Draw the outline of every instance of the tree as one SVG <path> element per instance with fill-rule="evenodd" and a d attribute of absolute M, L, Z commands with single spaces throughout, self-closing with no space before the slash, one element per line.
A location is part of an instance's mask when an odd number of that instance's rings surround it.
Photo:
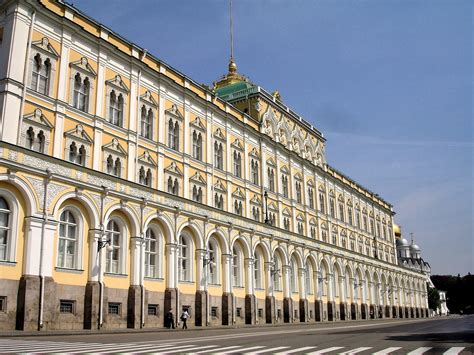
<path fill-rule="evenodd" d="M 435 288 L 428 287 L 428 302 L 429 308 L 435 311 L 437 311 L 440 307 L 441 303 L 440 300 L 440 296 L 439 291 Z"/>

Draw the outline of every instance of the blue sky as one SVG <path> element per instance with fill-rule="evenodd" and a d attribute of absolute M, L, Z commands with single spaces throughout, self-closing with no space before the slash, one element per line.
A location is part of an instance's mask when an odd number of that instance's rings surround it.
<path fill-rule="evenodd" d="M 392 203 L 397 213 L 396 219 L 407 239 L 412 232 L 422 251 L 422 255 L 431 265 L 434 274 L 463 274 L 474 271 L 473 152 L 473 6 L 471 1 L 450 1 L 366 0 L 362 1 L 298 0 L 234 0 L 235 58 L 240 72 L 268 91 L 279 90 L 285 103 L 321 130 L 327 139 L 327 159 L 330 164 Z M 210 84 L 226 72 L 229 55 L 229 33 L 228 2 L 224 0 L 97 1 L 93 0 L 69 0 L 78 8 L 200 83 Z"/>

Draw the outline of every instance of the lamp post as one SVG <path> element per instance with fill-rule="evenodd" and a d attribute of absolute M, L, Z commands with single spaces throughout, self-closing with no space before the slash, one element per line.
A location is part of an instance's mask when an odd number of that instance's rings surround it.
<path fill-rule="evenodd" d="M 206 325 L 207 327 L 210 323 L 209 318 L 209 298 L 210 300 L 208 288 L 209 268 L 211 266 L 215 266 L 214 258 L 209 256 L 209 250 L 206 250 L 206 256 L 203 260 L 203 264 L 205 269 L 205 280 L 206 300 Z"/>
<path fill-rule="evenodd" d="M 268 225 L 270 225 L 270 221 L 268 213 L 268 195 L 267 191 L 264 191 L 264 195 L 265 205 L 265 216 L 264 223 Z"/>
<path fill-rule="evenodd" d="M 272 260 L 272 265 L 270 271 L 272 287 L 271 290 L 271 294 L 273 305 L 273 319 L 277 319 L 277 318 L 276 311 L 277 313 L 276 306 L 275 302 L 276 303 L 274 295 L 275 281 L 275 276 L 281 277 L 280 276 L 280 268 L 276 269 L 274 260 Z"/>

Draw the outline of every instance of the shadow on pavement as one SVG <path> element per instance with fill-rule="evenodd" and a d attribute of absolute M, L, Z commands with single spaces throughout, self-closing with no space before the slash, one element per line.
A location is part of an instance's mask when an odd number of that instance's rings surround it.
<path fill-rule="evenodd" d="M 474 343 L 474 332 L 460 332 L 462 333 L 454 332 L 449 332 L 445 333 L 434 333 L 418 334 L 402 335 L 398 335 L 388 336 L 385 340 L 402 341 L 426 341 L 430 342 L 451 343 Z"/>

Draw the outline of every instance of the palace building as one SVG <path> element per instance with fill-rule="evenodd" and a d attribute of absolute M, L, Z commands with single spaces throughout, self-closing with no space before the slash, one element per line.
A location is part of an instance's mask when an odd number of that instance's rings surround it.
<path fill-rule="evenodd" d="M 331 166 L 325 159 L 325 138 L 319 130 L 287 106 L 276 91 L 273 95 L 239 74 L 232 56 L 228 73 L 211 87 L 203 86 L 63 1 L 33 0 L 1 0 L 0 9 L 0 330 L 29 330 L 163 327 L 165 315 L 171 308 L 178 321 L 182 309 L 189 309 L 192 326 L 347 321 L 358 319 L 428 317 L 427 288 L 428 266 L 413 267 L 420 254 L 401 254 L 404 245 L 391 204 Z"/>

